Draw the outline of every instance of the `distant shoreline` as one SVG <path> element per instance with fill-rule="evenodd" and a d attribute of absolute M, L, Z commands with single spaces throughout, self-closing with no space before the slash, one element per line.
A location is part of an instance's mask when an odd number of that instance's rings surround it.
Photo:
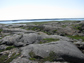
<path fill-rule="evenodd" d="M 0 21 L 0 24 L 10 24 L 17 23 L 21 23 L 34 22 L 40 22 L 53 21 L 84 21 L 84 18 L 57 18 L 53 19 L 28 19 L 16 20 L 8 20 Z"/>

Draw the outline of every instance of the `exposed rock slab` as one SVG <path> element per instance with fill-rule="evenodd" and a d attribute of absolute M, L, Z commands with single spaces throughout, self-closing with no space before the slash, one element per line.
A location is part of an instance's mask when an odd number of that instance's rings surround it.
<path fill-rule="evenodd" d="M 59 42 L 55 42 L 43 44 L 34 44 L 24 47 L 20 50 L 22 50 L 22 55 L 28 58 L 30 58 L 30 55 L 28 54 L 31 50 L 32 51 L 36 54 L 35 55 L 39 56 L 43 58 L 48 57 L 50 52 L 52 51 L 56 53 L 58 57 L 59 56 L 63 58 L 63 59 L 70 62 L 72 62 L 76 63 L 74 62 L 79 63 L 84 63 L 84 55 L 76 46 L 69 42 L 65 41 L 57 41 Z"/>

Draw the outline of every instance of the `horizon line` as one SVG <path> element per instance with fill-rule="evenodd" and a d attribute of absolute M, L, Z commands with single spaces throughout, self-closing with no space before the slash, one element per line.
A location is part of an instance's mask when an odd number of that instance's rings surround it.
<path fill-rule="evenodd" d="M 50 19 L 84 19 L 84 18 L 35 18 L 37 19 L 33 18 L 35 19 L 31 18 L 33 19 L 18 19 L 6 20 L 0 20 L 1 21 L 13 21 L 24 20 L 39 20 Z"/>

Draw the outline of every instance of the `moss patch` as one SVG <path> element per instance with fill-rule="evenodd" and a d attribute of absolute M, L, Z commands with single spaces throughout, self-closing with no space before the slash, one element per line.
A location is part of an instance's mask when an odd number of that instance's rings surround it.
<path fill-rule="evenodd" d="M 13 46 L 9 46 L 5 49 L 0 50 L 0 52 L 2 52 L 6 50 L 10 50 L 16 47 Z"/>
<path fill-rule="evenodd" d="M 74 35 L 76 36 L 67 35 L 67 37 L 74 39 L 78 39 L 76 40 L 82 39 L 84 43 L 84 36 Z"/>
<path fill-rule="evenodd" d="M 3 49 L 1 50 L 0 51 L 1 52 L 3 52 L 5 50 Z"/>
<path fill-rule="evenodd" d="M 9 63 L 14 59 L 20 55 L 22 53 L 15 54 L 17 53 L 13 53 L 10 58 L 8 58 L 8 54 L 2 55 L 0 57 L 0 63 Z"/>
<path fill-rule="evenodd" d="M 56 60 L 58 57 L 55 52 L 52 51 L 50 52 L 48 57 L 43 58 L 35 55 L 36 54 L 32 51 L 30 52 L 29 53 L 29 54 L 31 58 L 28 59 L 32 60 L 37 61 L 42 63 L 46 61 L 50 61 L 51 62 L 56 61 Z"/>
<path fill-rule="evenodd" d="M 68 25 L 62 25 L 63 29 L 64 28 Z"/>
<path fill-rule="evenodd" d="M 81 28 L 82 24 L 76 24 L 78 25 L 73 25 L 73 28 L 77 30 L 81 30 Z"/>
<path fill-rule="evenodd" d="M 21 29 L 25 29 L 25 27 L 21 27 Z"/>
<path fill-rule="evenodd" d="M 0 56 L 0 63 L 5 63 L 5 61 L 8 57 L 8 54 Z"/>
<path fill-rule="evenodd" d="M 5 49 L 8 50 L 10 50 L 16 47 L 13 46 L 9 46 Z"/>
<path fill-rule="evenodd" d="M 29 52 L 30 57 L 32 57 L 32 59 L 35 55 L 36 54 L 32 51 Z"/>
<path fill-rule="evenodd" d="M 55 33 L 58 31 L 56 30 L 51 31 L 54 33 Z"/>
<path fill-rule="evenodd" d="M 55 21 L 47 21 L 45 22 L 32 22 L 28 24 L 32 24 L 39 25 L 44 24 L 53 22 L 57 22 Z"/>
<path fill-rule="evenodd" d="M 51 35 L 51 33 L 46 31 L 42 31 L 45 33 L 49 35 Z"/>
<path fill-rule="evenodd" d="M 48 54 L 50 55 L 42 60 L 45 61 L 50 61 L 51 62 L 56 61 L 56 60 L 58 57 L 55 52 L 52 51 Z"/>
<path fill-rule="evenodd" d="M 0 32 L 4 30 L 2 29 L 0 29 Z"/>

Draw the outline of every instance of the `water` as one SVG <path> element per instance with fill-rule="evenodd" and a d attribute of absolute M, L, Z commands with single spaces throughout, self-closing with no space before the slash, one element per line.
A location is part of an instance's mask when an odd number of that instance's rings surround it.
<path fill-rule="evenodd" d="M 60 21 L 69 20 L 73 21 L 73 20 L 77 21 L 81 21 L 84 20 L 84 18 L 74 19 L 76 18 L 72 19 L 68 18 L 69 19 L 37 19 L 25 20 L 19 20 L 7 21 L 0 21 L 0 24 L 7 24 L 18 23 L 22 23 L 35 22 L 39 22 L 52 21 Z"/>
<path fill-rule="evenodd" d="M 23 23 L 30 22 L 34 22 L 32 21 L 6 21 L 4 22 L 0 22 L 2 24 L 7 24 L 18 23 Z"/>

